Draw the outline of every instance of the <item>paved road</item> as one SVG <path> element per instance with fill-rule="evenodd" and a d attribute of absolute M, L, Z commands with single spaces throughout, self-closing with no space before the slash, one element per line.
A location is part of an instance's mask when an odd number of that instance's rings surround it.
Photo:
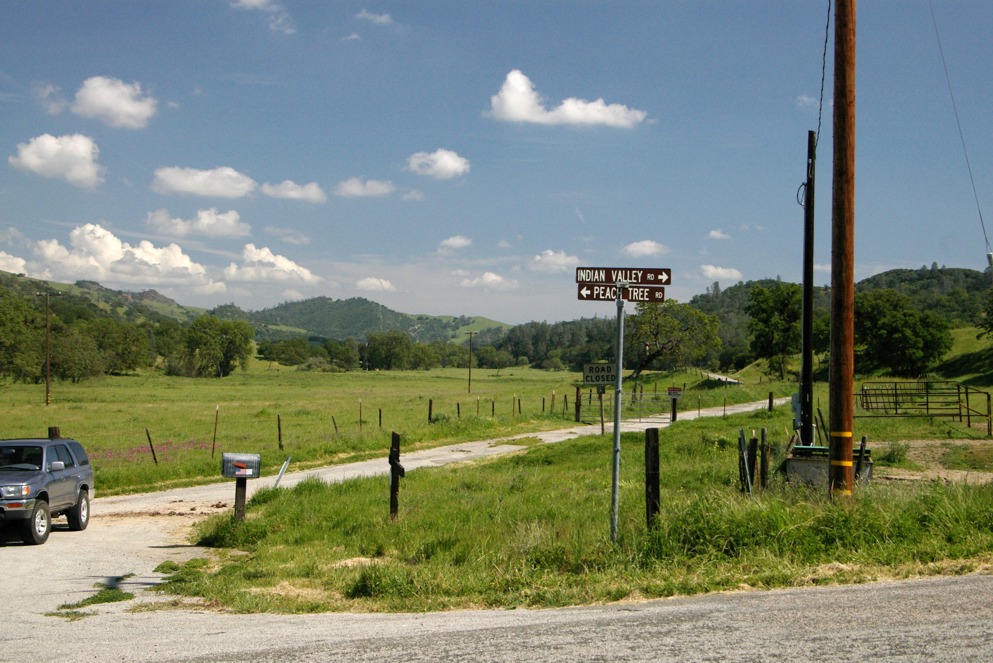
<path fill-rule="evenodd" d="M 859 660 L 871 657 L 892 660 L 993 660 L 993 577 L 983 575 L 792 591 L 746 592 L 630 604 L 557 610 L 470 611 L 409 615 L 234 615 L 188 608 L 135 611 L 143 605 L 161 603 L 166 597 L 145 590 L 162 580 L 153 568 L 168 559 L 180 561 L 205 554 L 184 539 L 190 524 L 210 513 L 230 509 L 234 485 L 226 483 L 212 486 L 94 500 L 91 526 L 84 532 L 55 531 L 43 547 L 21 546 L 12 535 L 0 540 L 0 591 L 10 616 L 0 632 L 0 660 L 61 661 L 319 661 L 427 660 L 546 661 L 587 660 Z M 462 444 L 403 455 L 408 470 L 518 450 L 510 439 Z M 137 595 L 132 601 L 83 608 L 89 617 L 73 622 L 49 614 L 63 604 L 81 601 L 109 582 Z M 283 486 L 316 475 L 330 481 L 386 472 L 388 464 L 383 460 L 285 475 Z M 549 443 L 599 431 L 599 425 L 538 434 Z M 668 425 L 667 416 L 623 423 L 625 431 Z M 248 482 L 251 489 L 270 484 L 272 477 Z"/>

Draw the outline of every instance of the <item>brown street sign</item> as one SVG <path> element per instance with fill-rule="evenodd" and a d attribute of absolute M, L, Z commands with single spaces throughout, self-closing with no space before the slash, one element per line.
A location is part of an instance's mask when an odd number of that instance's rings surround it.
<path fill-rule="evenodd" d="M 655 268 L 620 268 L 598 267 L 576 267 L 576 282 L 580 284 L 615 284 L 619 281 L 624 281 L 632 285 L 661 286 L 668 285 L 671 278 L 671 271 L 668 267 L 663 269 Z"/>
<path fill-rule="evenodd" d="M 629 302 L 644 302 L 663 303 L 665 296 L 665 288 L 657 286 L 627 286 L 622 288 L 622 299 Z M 600 284 L 581 284 L 577 284 L 579 300 L 590 301 L 616 301 L 617 289 L 616 285 Z"/>

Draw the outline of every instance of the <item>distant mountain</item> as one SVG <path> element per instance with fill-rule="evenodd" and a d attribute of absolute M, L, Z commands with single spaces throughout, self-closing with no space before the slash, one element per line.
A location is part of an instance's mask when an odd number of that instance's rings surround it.
<path fill-rule="evenodd" d="M 131 292 L 111 290 L 94 281 L 80 281 L 70 284 L 43 281 L 0 271 L 0 288 L 30 298 L 46 292 L 59 295 L 50 299 L 51 310 L 66 322 L 82 318 L 107 317 L 122 321 L 136 322 L 169 319 L 182 323 L 188 322 L 207 312 L 223 319 L 245 320 L 254 325 L 258 339 L 276 339 L 303 336 L 340 340 L 351 338 L 364 341 L 371 333 L 387 331 L 404 331 L 415 341 L 428 342 L 437 340 L 463 342 L 468 339 L 466 332 L 485 332 L 491 335 L 500 335 L 512 326 L 482 317 L 413 315 L 397 312 L 377 303 L 361 298 L 337 300 L 321 297 L 286 303 L 258 311 L 245 311 L 232 304 L 219 306 L 209 311 L 202 308 L 184 306 L 154 290 Z"/>
<path fill-rule="evenodd" d="M 479 341 L 495 342 L 513 326 L 481 317 L 420 315 L 401 313 L 364 298 L 336 299 L 321 297 L 286 303 L 258 311 L 245 311 L 230 303 L 210 310 L 185 306 L 153 290 L 130 292 L 110 290 L 93 281 L 79 281 L 73 284 L 52 283 L 0 271 L 0 288 L 31 298 L 45 292 L 57 292 L 61 295 L 50 299 L 52 310 L 64 321 L 96 316 L 105 316 L 133 322 L 170 320 L 186 323 L 207 312 L 225 319 L 245 320 L 255 325 L 258 339 L 277 339 L 301 336 L 340 340 L 348 339 L 365 340 L 372 332 L 403 331 L 416 341 L 427 342 L 438 340 L 465 342 L 470 331 L 480 333 Z M 933 266 L 916 269 L 894 269 L 856 283 L 856 292 L 884 288 L 907 294 L 920 308 L 937 312 L 952 322 L 953 327 L 974 326 L 981 317 L 992 282 L 990 272 Z M 734 354 L 747 353 L 747 312 L 752 287 L 772 287 L 778 282 L 775 278 L 738 283 L 722 290 L 717 282 L 707 292 L 690 298 L 689 305 L 721 319 L 721 336 L 727 352 Z M 818 287 L 815 291 L 815 308 L 824 312 L 830 305 L 830 288 Z"/>
<path fill-rule="evenodd" d="M 416 342 L 446 341 L 451 340 L 460 342 L 466 339 L 464 332 L 498 329 L 509 329 L 510 325 L 479 317 L 414 315 L 397 312 L 375 302 L 362 298 L 353 298 L 337 300 L 325 296 L 287 303 L 247 314 L 246 319 L 257 327 L 261 336 L 279 336 L 301 330 L 312 336 L 340 340 L 350 338 L 365 340 L 372 332 L 401 331 L 406 333 Z"/>

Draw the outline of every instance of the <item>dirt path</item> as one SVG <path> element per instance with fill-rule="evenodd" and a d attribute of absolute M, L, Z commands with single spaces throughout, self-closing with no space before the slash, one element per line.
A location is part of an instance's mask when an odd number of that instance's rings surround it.
<path fill-rule="evenodd" d="M 993 473 L 984 471 L 947 469 L 942 466 L 941 459 L 950 447 L 957 446 L 987 448 L 992 444 L 989 440 L 965 439 L 952 439 L 948 440 L 907 440 L 899 443 L 907 446 L 907 459 L 922 468 L 921 470 L 909 470 L 901 468 L 875 466 L 874 477 L 878 479 L 900 481 L 944 481 L 952 483 L 982 484 L 993 481 Z M 880 450 L 886 447 L 886 442 L 878 446 Z"/>

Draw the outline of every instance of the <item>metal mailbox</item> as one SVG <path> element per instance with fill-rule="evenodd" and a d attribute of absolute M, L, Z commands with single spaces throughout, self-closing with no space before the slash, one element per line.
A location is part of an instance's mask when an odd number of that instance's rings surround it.
<path fill-rule="evenodd" d="M 226 478 L 259 478 L 261 470 L 261 458 L 260 454 L 227 453 L 222 453 L 222 476 Z"/>

